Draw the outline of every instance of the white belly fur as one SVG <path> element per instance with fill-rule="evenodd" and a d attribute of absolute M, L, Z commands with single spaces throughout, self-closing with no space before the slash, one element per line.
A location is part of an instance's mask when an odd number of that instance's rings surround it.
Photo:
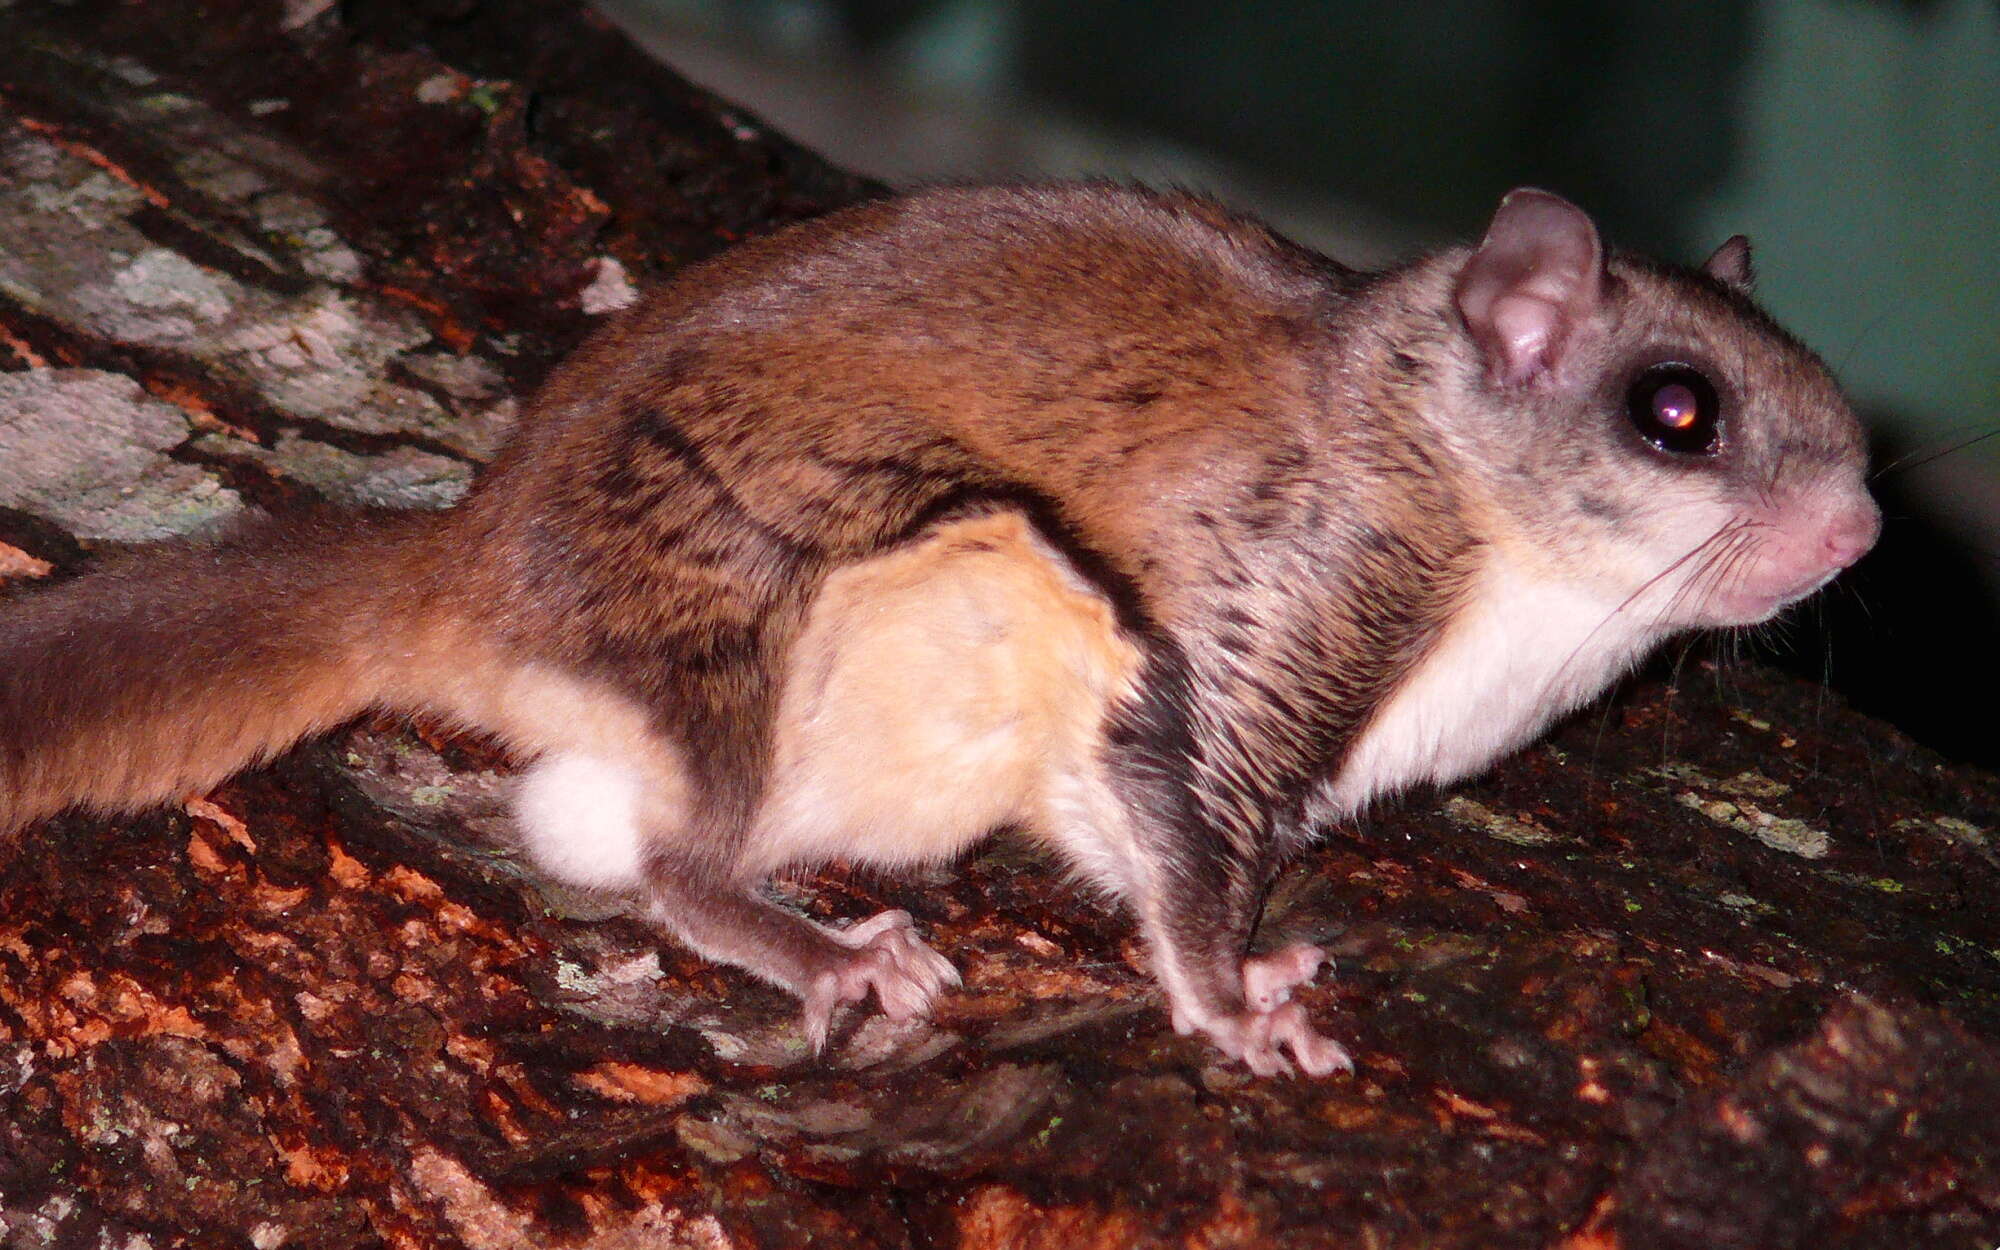
<path fill-rule="evenodd" d="M 1639 613 L 1576 587 L 1525 572 L 1497 554 L 1482 571 L 1475 591 L 1429 654 L 1375 714 L 1338 773 L 1316 794 L 1307 815 L 1314 820 L 1348 817 L 1371 801 L 1417 783 L 1450 781 L 1475 773 L 1528 740 L 1554 719 L 1593 697 L 1643 655 L 1653 640 Z"/>

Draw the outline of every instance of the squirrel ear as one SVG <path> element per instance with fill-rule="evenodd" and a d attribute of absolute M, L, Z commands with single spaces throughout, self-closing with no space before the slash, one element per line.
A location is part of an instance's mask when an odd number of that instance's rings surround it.
<path fill-rule="evenodd" d="M 1746 236 L 1739 234 L 1731 237 L 1719 246 L 1703 265 L 1704 272 L 1740 293 L 1748 295 L 1754 285 L 1755 273 L 1750 243 Z"/>
<path fill-rule="evenodd" d="M 1458 310 L 1486 359 L 1490 377 L 1513 387 L 1539 378 L 1558 365 L 1599 305 L 1603 284 L 1603 258 L 1598 233 L 1588 216 L 1564 199 L 1546 191 L 1523 187 L 1504 196 L 1480 245 L 1460 273 L 1454 294 Z"/>

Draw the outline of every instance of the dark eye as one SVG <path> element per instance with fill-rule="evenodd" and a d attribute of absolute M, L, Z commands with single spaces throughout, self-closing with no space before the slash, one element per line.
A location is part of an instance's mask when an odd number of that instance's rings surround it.
<path fill-rule="evenodd" d="M 1661 451 L 1686 455 L 1713 455 L 1721 449 L 1719 402 L 1714 387 L 1699 370 L 1681 363 L 1664 363 L 1647 368 L 1631 385 L 1626 397 L 1627 413 L 1640 435 Z"/>

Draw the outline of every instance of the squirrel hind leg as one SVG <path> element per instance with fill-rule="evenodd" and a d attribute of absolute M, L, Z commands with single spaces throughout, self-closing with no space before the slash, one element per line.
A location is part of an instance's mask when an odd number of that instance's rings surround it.
<path fill-rule="evenodd" d="M 819 924 L 762 896 L 755 885 L 717 880 L 698 871 L 688 871 L 657 853 L 648 862 L 649 917 L 688 948 L 707 959 L 734 966 L 797 997 L 802 1003 L 802 1025 L 806 1039 L 816 1053 L 825 1049 L 836 1010 L 844 1004 L 864 1002 L 872 993 L 884 1014 L 897 1021 L 926 1016 L 936 995 L 962 982 L 954 966 L 917 937 L 910 914 L 888 910 L 842 930 Z"/>
<path fill-rule="evenodd" d="M 884 1014 L 898 1021 L 927 1015 L 935 996 L 961 982 L 953 966 L 918 937 L 908 912 L 886 911 L 842 930 L 817 923 L 762 897 L 755 874 L 747 876 L 732 863 L 703 862 L 697 851 L 705 840 L 689 836 L 682 781 L 612 755 L 553 751 L 537 761 L 523 778 L 514 804 L 517 822 L 527 853 L 548 874 L 578 887 L 639 893 L 646 899 L 648 918 L 664 932 L 703 958 L 736 967 L 799 998 L 806 1038 L 815 1051 L 824 1049 L 837 1010 L 873 997 Z"/>

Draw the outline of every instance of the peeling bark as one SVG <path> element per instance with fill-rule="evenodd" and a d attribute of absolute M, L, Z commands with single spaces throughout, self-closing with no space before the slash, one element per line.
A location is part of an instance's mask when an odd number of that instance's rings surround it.
<path fill-rule="evenodd" d="M 28 834 L 0 870 L 0 1226 L 6 1246 L 867 1246 L 1980 1247 L 2000 1241 L 2000 780 L 1946 764 L 1817 690 L 1763 672 L 1692 665 L 1681 686 L 1650 678 L 1475 783 L 1334 831 L 1279 882 L 1260 939 L 1322 941 L 1340 964 L 1301 998 L 1356 1055 L 1354 1077 L 1258 1081 L 1170 1029 L 1127 920 L 1096 905 L 1023 845 L 1004 841 L 957 868 L 889 882 L 834 871 L 781 883 L 792 903 L 820 917 L 907 907 L 967 979 L 927 1024 L 847 1014 L 825 1059 L 807 1056 L 785 997 L 660 943 L 616 902 L 535 882 L 500 815 L 508 762 L 479 745 L 388 722 L 354 726 L 174 811 L 122 822 L 56 820 Z M 63 575 L 107 548 L 323 497 L 436 507 L 460 492 L 505 436 L 515 401 L 623 292 L 742 237 L 871 192 L 639 56 L 588 11 L 552 2 L 13 4 L 0 19 L 0 584 Z"/>

